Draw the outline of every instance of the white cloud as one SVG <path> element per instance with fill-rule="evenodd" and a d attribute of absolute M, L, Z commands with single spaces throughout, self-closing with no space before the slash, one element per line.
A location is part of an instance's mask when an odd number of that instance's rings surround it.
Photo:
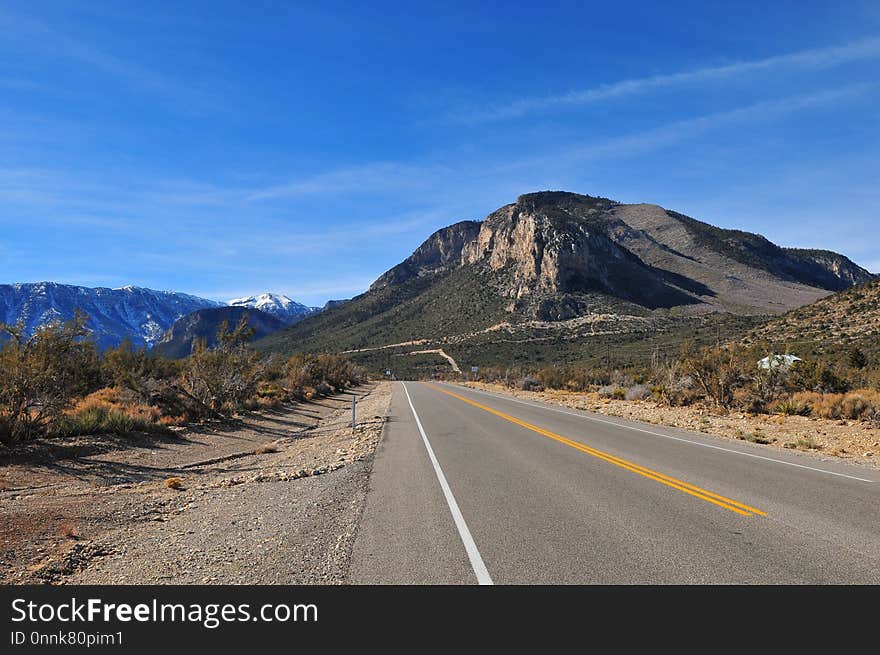
<path fill-rule="evenodd" d="M 880 58 L 880 37 L 875 36 L 839 46 L 807 50 L 755 60 L 737 62 L 725 65 L 701 68 L 689 71 L 624 80 L 587 89 L 573 91 L 563 94 L 526 98 L 501 105 L 455 114 L 451 118 L 456 122 L 477 123 L 519 117 L 538 111 L 560 107 L 584 105 L 648 91 L 655 89 L 722 79 L 753 72 L 776 69 L 825 69 L 851 62 Z"/>

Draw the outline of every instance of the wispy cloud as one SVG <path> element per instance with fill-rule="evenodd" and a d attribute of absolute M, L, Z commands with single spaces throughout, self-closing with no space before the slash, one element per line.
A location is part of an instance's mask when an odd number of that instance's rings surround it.
<path fill-rule="evenodd" d="M 421 186 L 430 184 L 431 177 L 448 173 L 450 169 L 440 166 L 429 168 L 425 166 L 396 162 L 373 162 L 357 166 L 346 167 L 317 174 L 307 175 L 301 178 L 255 191 L 249 196 L 249 200 L 260 201 L 286 197 L 365 190 L 369 191 L 410 189 L 413 182 Z"/>
<path fill-rule="evenodd" d="M 585 105 L 662 88 L 717 80 L 759 71 L 779 69 L 825 69 L 856 61 L 880 58 L 880 35 L 842 45 L 801 51 L 755 60 L 741 61 L 719 66 L 704 67 L 688 71 L 629 79 L 586 89 L 572 91 L 561 94 L 526 98 L 503 104 L 454 113 L 449 118 L 455 122 L 468 123 L 479 123 L 520 117 L 536 112 L 561 107 Z"/>
<path fill-rule="evenodd" d="M 860 83 L 811 94 L 799 95 L 754 103 L 747 106 L 667 123 L 649 130 L 613 138 L 597 143 L 591 143 L 533 158 L 526 158 L 506 164 L 504 168 L 519 168 L 553 164 L 571 164 L 578 161 L 626 157 L 668 146 L 711 129 L 733 124 L 760 120 L 765 121 L 806 109 L 858 97 L 878 88 L 878 83 Z"/>
<path fill-rule="evenodd" d="M 508 179 L 512 172 L 542 171 L 545 176 L 557 171 L 569 171 L 578 163 L 630 157 L 670 146 L 708 131 L 730 125 L 773 120 L 786 115 L 859 97 L 877 88 L 879 84 L 867 82 L 854 84 L 810 94 L 803 94 L 762 101 L 745 106 L 666 123 L 650 129 L 600 140 L 595 140 L 516 158 L 481 162 L 479 166 L 432 164 L 414 162 L 376 162 L 319 173 L 253 192 L 247 198 L 251 201 L 274 200 L 299 196 L 344 193 L 399 193 L 401 189 L 420 192 L 425 199 L 439 200 L 448 195 L 448 189 L 455 188 L 458 192 L 476 185 L 485 186 L 488 180 Z"/>
<path fill-rule="evenodd" d="M 77 38 L 45 22 L 5 11 L 0 11 L 0 32 L 4 35 L 5 47 L 53 58 L 74 62 L 83 67 L 114 78 L 132 90 L 145 94 L 169 97 L 175 101 L 175 107 L 186 109 L 208 107 L 213 103 L 209 97 L 191 83 L 185 84 L 169 74 L 155 70 L 140 63 L 118 56 L 83 39 Z M 29 88 L 47 90 L 31 81 Z"/>

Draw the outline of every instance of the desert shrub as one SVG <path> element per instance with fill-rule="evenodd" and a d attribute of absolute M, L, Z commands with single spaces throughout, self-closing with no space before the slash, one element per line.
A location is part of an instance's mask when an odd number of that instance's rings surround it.
<path fill-rule="evenodd" d="M 625 388 L 612 385 L 606 385 L 598 388 L 598 393 L 601 397 L 622 400 L 626 398 L 627 391 Z"/>
<path fill-rule="evenodd" d="M 812 450 L 818 450 L 822 448 L 821 444 L 820 444 L 811 436 L 805 436 L 797 439 L 795 443 L 795 447 L 800 448 Z"/>
<path fill-rule="evenodd" d="M 849 364 L 852 368 L 860 370 L 865 368 L 869 364 L 868 356 L 859 348 L 857 347 L 852 349 L 848 352 L 847 359 Z"/>
<path fill-rule="evenodd" d="M 789 372 L 787 379 L 787 384 L 792 391 L 812 391 L 820 393 L 840 393 L 848 391 L 850 387 L 849 382 L 839 373 L 835 367 L 820 360 L 810 359 L 796 363 Z"/>
<path fill-rule="evenodd" d="M 100 386 L 100 372 L 98 356 L 94 344 L 87 340 L 86 316 L 78 311 L 73 319 L 64 323 L 54 323 L 38 328 L 29 338 L 25 333 L 23 323 L 16 326 L 0 325 L 0 329 L 10 336 L 0 352 L 0 439 L 8 443 L 19 442 L 43 435 L 68 406 L 74 397 L 85 394 Z"/>
<path fill-rule="evenodd" d="M 538 371 L 535 376 L 543 388 L 558 389 L 564 389 L 568 377 L 563 369 L 556 368 L 545 368 Z"/>
<path fill-rule="evenodd" d="M 105 386 L 123 388 L 130 390 L 140 395 L 142 400 L 146 400 L 149 394 L 148 381 L 163 380 L 174 380 L 181 374 L 182 362 L 165 358 L 151 353 L 144 348 L 138 349 L 134 348 L 130 340 L 125 339 L 119 347 L 106 349 L 101 358 L 101 372 Z"/>
<path fill-rule="evenodd" d="M 332 393 L 360 383 L 366 380 L 366 375 L 363 369 L 340 355 L 333 355 L 321 354 L 316 355 L 304 354 L 296 354 L 289 359 L 286 365 L 288 387 L 293 395 L 304 396 L 308 397 L 310 389 L 313 393 Z"/>
<path fill-rule="evenodd" d="M 100 409 L 125 414 L 136 420 L 141 420 L 149 422 L 159 422 L 163 415 L 159 407 L 147 405 L 140 403 L 137 395 L 129 390 L 116 387 L 107 387 L 96 391 L 74 402 L 71 408 L 67 413 L 76 414 L 92 409 Z"/>
<path fill-rule="evenodd" d="M 747 360 L 735 346 L 724 346 L 722 347 L 704 347 L 694 353 L 685 353 L 682 364 L 683 370 L 692 376 L 697 385 L 709 400 L 717 406 L 726 409 L 734 404 L 734 392 L 748 381 Z"/>
<path fill-rule="evenodd" d="M 519 382 L 519 388 L 524 391 L 539 391 L 543 390 L 543 387 L 538 379 L 532 376 L 527 376 L 522 378 Z"/>
<path fill-rule="evenodd" d="M 809 416 L 812 412 L 812 405 L 802 399 L 796 399 L 792 397 L 788 397 L 771 403 L 768 408 L 771 412 L 791 416 Z"/>
<path fill-rule="evenodd" d="M 93 407 L 64 415 L 57 418 L 52 424 L 48 432 L 49 437 L 66 437 L 84 435 L 110 434 L 123 435 L 136 431 L 147 432 L 163 432 L 167 430 L 166 426 L 161 423 L 148 419 L 136 417 L 122 412 L 101 407 Z"/>
<path fill-rule="evenodd" d="M 230 330 L 228 323 L 224 321 L 219 327 L 216 348 L 209 349 L 204 340 L 197 341 L 185 365 L 183 376 L 184 386 L 189 395 L 211 410 L 223 414 L 229 414 L 245 407 L 245 403 L 256 394 L 263 372 L 262 361 L 248 346 L 254 331 L 248 325 L 245 315 L 234 330 Z"/>
<path fill-rule="evenodd" d="M 636 384 L 625 390 L 625 400 L 642 400 L 649 397 L 651 394 L 651 390 L 646 386 L 642 384 Z"/>
<path fill-rule="evenodd" d="M 694 395 L 691 391 L 693 387 L 693 377 L 683 374 L 682 359 L 662 357 L 656 352 L 652 358 L 648 377 L 653 381 L 650 390 L 653 397 L 658 402 L 672 406 L 679 406 L 691 404 Z"/>
<path fill-rule="evenodd" d="M 846 393 L 831 393 L 825 394 L 814 392 L 801 392 L 794 395 L 791 401 L 808 405 L 813 416 L 822 418 L 839 420 L 843 419 L 869 421 L 875 422 L 880 421 L 880 392 L 868 389 L 862 389 Z"/>
<path fill-rule="evenodd" d="M 618 388 L 625 388 L 634 384 L 634 381 L 629 372 L 630 371 L 623 371 L 615 368 L 610 375 L 610 383 Z"/>

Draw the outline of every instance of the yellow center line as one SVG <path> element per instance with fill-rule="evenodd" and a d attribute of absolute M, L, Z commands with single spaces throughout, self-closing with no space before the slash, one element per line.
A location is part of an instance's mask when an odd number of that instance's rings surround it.
<path fill-rule="evenodd" d="M 526 422 L 460 395 L 429 383 L 427 386 L 531 431 L 590 455 L 700 499 L 744 516 L 767 516 L 763 511 L 683 481 L 591 447 Z"/>

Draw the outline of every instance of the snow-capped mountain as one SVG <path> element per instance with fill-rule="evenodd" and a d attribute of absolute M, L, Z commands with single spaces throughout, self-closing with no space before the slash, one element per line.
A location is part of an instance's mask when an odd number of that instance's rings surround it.
<path fill-rule="evenodd" d="M 321 310 L 316 307 L 309 307 L 294 301 L 285 295 L 270 293 L 264 293 L 259 295 L 230 300 L 228 305 L 255 308 L 275 317 L 290 325 Z"/>
<path fill-rule="evenodd" d="M 50 282 L 31 283 L 0 285 L 0 323 L 15 324 L 22 320 L 28 333 L 32 333 L 37 327 L 56 320 L 68 320 L 73 317 L 74 309 L 78 308 L 89 316 L 87 325 L 100 349 L 118 345 L 128 337 L 136 347 L 151 346 L 180 318 L 200 309 L 222 306 L 221 303 L 178 292 L 153 290 L 132 286 L 117 289 L 81 287 Z"/>

